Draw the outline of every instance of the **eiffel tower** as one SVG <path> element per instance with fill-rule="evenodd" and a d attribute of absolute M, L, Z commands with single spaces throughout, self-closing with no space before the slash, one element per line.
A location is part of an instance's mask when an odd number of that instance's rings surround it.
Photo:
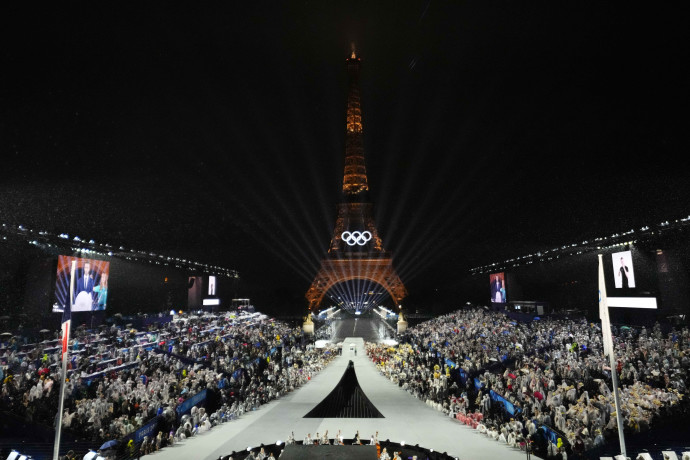
<path fill-rule="evenodd" d="M 338 204 L 336 223 L 327 256 L 322 260 L 320 269 L 306 294 L 310 310 L 319 306 L 324 297 L 331 288 L 339 283 L 355 280 L 364 280 L 376 283 L 383 287 L 397 305 L 408 293 L 393 266 L 391 253 L 385 251 L 373 218 L 373 205 L 368 198 L 368 183 L 365 164 L 363 141 L 363 127 L 360 103 L 359 78 L 361 63 L 353 48 L 351 56 L 346 61 L 349 84 L 346 121 L 345 160 L 343 183 L 343 202 Z"/>

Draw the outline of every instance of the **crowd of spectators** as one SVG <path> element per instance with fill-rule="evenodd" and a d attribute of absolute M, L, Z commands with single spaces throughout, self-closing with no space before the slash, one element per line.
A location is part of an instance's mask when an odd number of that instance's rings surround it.
<path fill-rule="evenodd" d="M 96 447 L 109 440 L 123 440 L 156 416 L 164 420 L 165 431 L 158 430 L 136 447 L 146 453 L 208 429 L 215 425 L 238 417 L 302 385 L 325 366 L 336 354 L 334 348 L 315 348 L 310 341 L 303 339 L 300 327 L 293 327 L 257 314 L 241 320 L 228 313 L 219 315 L 182 315 L 167 323 L 149 327 L 144 332 L 112 325 L 99 332 L 77 331 L 71 340 L 62 428 L 92 442 Z M 20 337 L 7 338 L 0 348 L 0 409 L 37 423 L 52 426 L 57 413 L 60 375 L 60 349 L 50 341 L 24 346 Z M 209 390 L 208 401 L 214 410 L 194 407 L 186 414 L 177 414 L 176 408 L 203 390 Z"/>
<path fill-rule="evenodd" d="M 399 336 L 399 346 L 367 343 L 367 353 L 384 375 L 419 399 L 500 442 L 525 449 L 530 447 L 547 457 L 580 456 L 616 438 L 617 427 L 608 357 L 603 356 L 600 325 L 584 320 L 542 318 L 538 321 L 516 322 L 502 313 L 471 307 L 421 323 Z M 235 418 L 304 384 L 336 356 L 336 348 L 317 348 L 304 339 L 300 329 L 259 315 L 240 320 L 231 314 L 179 315 L 175 320 L 139 331 L 119 326 L 104 327 L 100 332 L 78 329 L 71 339 L 63 427 L 98 445 L 110 439 L 123 440 L 158 415 L 165 422 L 138 447 L 145 454 Z M 690 332 L 687 327 L 663 332 L 657 323 L 650 329 L 613 326 L 616 366 L 621 385 L 621 413 L 628 433 L 647 431 L 658 419 L 679 417 L 689 409 L 685 397 L 690 366 Z M 55 340 L 26 345 L 20 337 L 4 336 L 0 338 L 0 410 L 39 424 L 52 426 L 56 415 L 60 381 L 59 350 Z M 194 407 L 184 416 L 175 410 L 204 389 L 209 391 L 209 410 Z M 558 435 L 556 440 L 537 435 L 542 425 Z"/>
<path fill-rule="evenodd" d="M 609 361 L 603 354 L 600 326 L 582 319 L 542 319 L 529 322 L 515 322 L 502 313 L 480 308 L 463 309 L 428 321 L 409 329 L 400 337 L 400 345 L 394 348 L 381 344 L 367 344 L 367 352 L 383 374 L 419 399 L 497 440 L 522 448 L 542 437 L 534 436 L 541 425 L 559 434 L 557 440 L 537 446 L 546 457 L 573 455 L 578 457 L 603 445 L 606 438 L 617 438 L 617 425 Z M 678 416 L 689 409 L 685 396 L 690 362 L 690 332 L 687 327 L 664 334 L 657 323 L 650 331 L 645 328 L 613 327 L 618 373 L 621 385 L 621 409 L 626 431 L 633 433 L 648 430 L 655 420 Z M 489 395 L 497 395 L 509 404 L 500 403 Z"/>

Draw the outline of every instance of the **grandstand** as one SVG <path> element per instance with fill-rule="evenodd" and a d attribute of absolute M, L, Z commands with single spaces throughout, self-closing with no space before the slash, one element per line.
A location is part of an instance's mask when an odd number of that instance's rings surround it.
<path fill-rule="evenodd" d="M 82 331 L 72 343 L 72 383 L 64 416 L 66 423 L 62 453 L 72 450 L 82 456 L 114 439 L 115 447 L 100 454 L 123 460 L 146 454 L 162 458 L 222 458 L 233 454 L 263 451 L 279 454 L 293 437 L 295 446 L 302 445 L 308 433 L 319 440 L 327 431 L 329 443 L 354 444 L 358 432 L 361 444 L 428 458 L 523 458 L 527 452 L 545 458 L 558 447 L 577 457 L 576 439 L 584 438 L 582 458 L 594 459 L 616 451 L 615 437 L 604 415 L 602 441 L 596 440 L 594 421 L 588 422 L 591 434 L 573 428 L 573 414 L 565 416 L 565 424 L 556 417 L 543 418 L 548 408 L 534 398 L 541 393 L 546 401 L 567 400 L 576 407 L 588 398 L 596 400 L 606 379 L 605 366 L 597 364 L 601 345 L 600 330 L 585 321 L 558 317 L 515 321 L 504 313 L 467 305 L 463 310 L 418 324 L 403 334 L 391 334 L 390 327 L 395 320 L 375 315 L 353 318 L 343 311 L 326 320 L 316 320 L 318 343 L 300 330 L 256 312 L 185 314 L 162 318 L 137 330 L 114 325 L 96 331 Z M 9 456 L 9 449 L 46 459 L 52 446 L 48 426 L 42 438 L 37 436 L 55 402 L 55 376 L 59 354 L 56 340 L 24 344 L 6 336 L 0 349 L 5 378 L 3 392 L 17 395 L 2 404 L 16 415 L 4 421 L 31 429 L 33 438 L 22 441 L 21 429 L 2 431 L 14 434 L 0 444 Z M 650 410 L 635 402 L 638 381 L 652 387 L 661 411 L 646 412 L 641 419 L 629 411 L 630 448 L 640 452 L 683 451 L 683 432 L 675 421 L 687 415 L 687 401 L 677 397 L 685 392 L 686 361 L 669 362 L 672 391 L 664 390 L 663 375 L 630 366 L 636 360 L 621 355 L 625 362 L 621 375 L 633 405 L 644 412 Z M 667 331 L 680 352 L 688 348 L 688 328 L 672 330 L 659 326 L 648 330 L 616 328 L 616 345 L 621 351 L 645 344 L 653 357 Z M 562 374 L 558 367 L 552 376 L 540 362 L 554 358 L 583 366 L 580 377 Z M 42 378 L 26 379 L 17 371 L 25 365 Z M 366 338 L 344 335 L 347 329 Z M 112 415 L 108 415 L 107 405 L 115 402 Z M 531 377 L 520 383 L 521 372 Z M 134 399 L 121 401 L 130 391 Z M 21 400 L 30 402 L 22 409 Z"/>

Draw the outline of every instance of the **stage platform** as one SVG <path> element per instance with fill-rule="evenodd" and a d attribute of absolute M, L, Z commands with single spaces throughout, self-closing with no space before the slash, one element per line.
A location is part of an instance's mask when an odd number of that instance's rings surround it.
<path fill-rule="evenodd" d="M 324 459 L 335 460 L 377 460 L 377 451 L 375 446 L 335 446 L 331 445 L 315 446 L 289 445 L 291 446 L 286 446 L 280 458 L 282 460 L 320 460 Z"/>
<path fill-rule="evenodd" d="M 217 426 L 211 430 L 150 455 L 151 459 L 172 460 L 216 460 L 222 456 L 251 447 L 283 441 L 294 431 L 295 439 L 302 440 L 309 432 L 313 437 L 317 432 L 322 434 L 327 430 L 332 439 L 340 429 L 345 438 L 353 438 L 358 430 L 363 444 L 368 444 L 370 437 L 378 431 L 380 440 L 402 441 L 411 446 L 416 444 L 466 460 L 523 460 L 525 453 L 490 439 L 427 405 L 379 374 L 374 364 L 366 357 L 363 339 L 347 337 L 344 342 L 343 353 L 308 383 L 294 392 L 260 407 L 257 411 L 244 414 L 240 419 Z M 353 361 L 359 385 L 384 418 L 303 418 L 329 394 L 341 379 L 350 360 Z M 350 351 L 350 343 L 356 344 L 357 354 Z"/>

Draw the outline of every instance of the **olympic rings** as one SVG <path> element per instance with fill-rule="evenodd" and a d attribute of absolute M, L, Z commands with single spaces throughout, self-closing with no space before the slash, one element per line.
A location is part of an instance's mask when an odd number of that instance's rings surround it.
<path fill-rule="evenodd" d="M 350 246 L 358 245 L 363 247 L 367 242 L 371 240 L 372 236 L 371 232 L 367 231 L 362 232 L 356 231 L 352 232 L 346 231 L 341 234 L 342 240 Z"/>

